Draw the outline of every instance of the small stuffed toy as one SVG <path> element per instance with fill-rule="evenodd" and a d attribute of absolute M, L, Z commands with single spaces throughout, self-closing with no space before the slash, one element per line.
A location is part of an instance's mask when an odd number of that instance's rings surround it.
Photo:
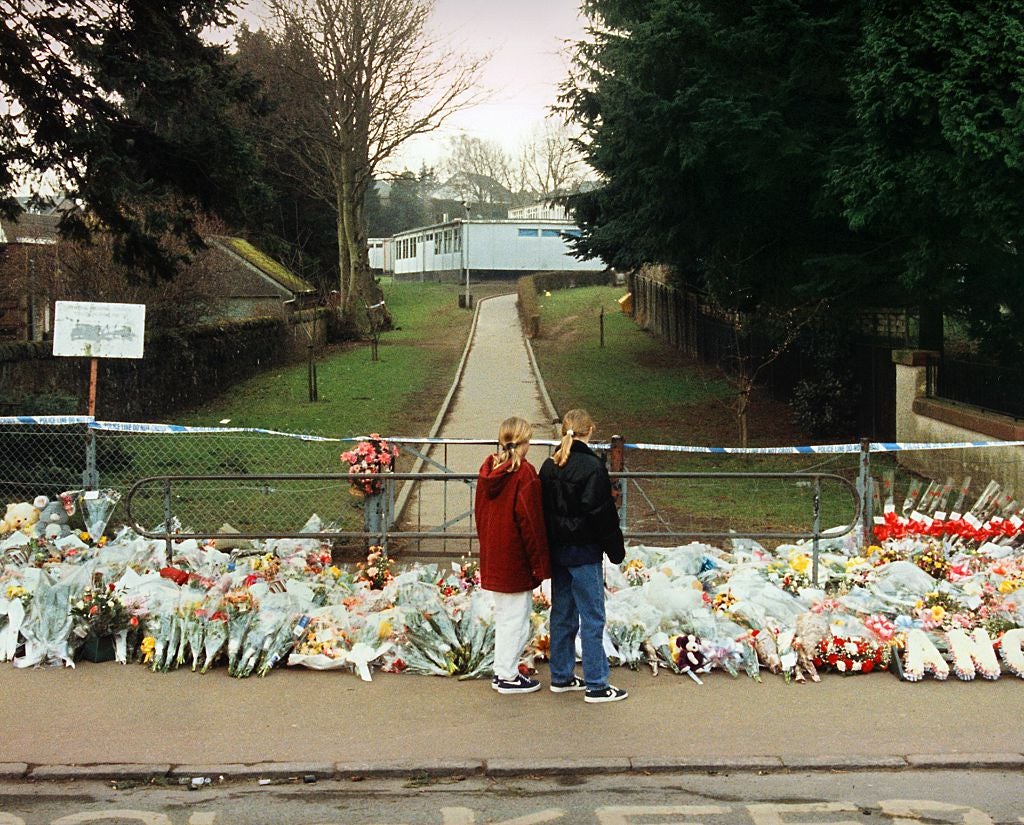
<path fill-rule="evenodd" d="M 703 652 L 700 639 L 695 634 L 682 634 L 672 638 L 672 654 L 674 662 L 681 672 L 700 672 L 706 667 L 706 658 Z"/>
<path fill-rule="evenodd" d="M 42 502 L 39 514 L 39 519 L 34 526 L 34 535 L 52 541 L 69 536 L 72 532 L 69 522 L 71 517 L 75 512 L 74 496 L 70 493 L 63 493 L 55 500 L 51 501 L 46 496 L 41 496 L 37 499 L 37 503 Z"/>
<path fill-rule="evenodd" d="M 39 508 L 29 501 L 7 504 L 5 516 L 0 522 L 0 535 L 20 531 L 30 538 L 33 536 L 33 528 L 39 517 Z"/>

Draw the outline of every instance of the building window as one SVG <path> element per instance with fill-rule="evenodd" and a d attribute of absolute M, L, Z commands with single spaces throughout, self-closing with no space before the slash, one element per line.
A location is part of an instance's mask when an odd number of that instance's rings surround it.
<path fill-rule="evenodd" d="M 547 238 L 554 238 L 561 237 L 561 231 L 554 229 L 543 229 L 541 232 L 541 236 Z"/>
<path fill-rule="evenodd" d="M 581 237 L 581 229 L 568 229 L 570 230 L 565 230 L 562 234 L 569 237 Z"/>
<path fill-rule="evenodd" d="M 539 233 L 538 229 L 524 228 L 518 228 L 518 237 L 538 237 Z"/>
<path fill-rule="evenodd" d="M 453 252 L 460 252 L 462 248 L 462 234 L 461 229 L 457 228 L 453 230 Z"/>

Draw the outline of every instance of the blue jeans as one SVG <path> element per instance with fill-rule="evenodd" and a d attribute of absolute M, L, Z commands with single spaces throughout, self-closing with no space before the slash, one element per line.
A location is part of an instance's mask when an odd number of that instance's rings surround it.
<path fill-rule="evenodd" d="M 552 684 L 566 684 L 573 678 L 576 659 L 575 639 L 578 631 L 581 639 L 583 675 L 588 689 L 600 690 L 608 684 L 609 665 L 603 644 L 605 613 L 603 570 L 602 563 L 565 567 L 556 564 L 552 565 L 550 627 L 550 672 Z"/>

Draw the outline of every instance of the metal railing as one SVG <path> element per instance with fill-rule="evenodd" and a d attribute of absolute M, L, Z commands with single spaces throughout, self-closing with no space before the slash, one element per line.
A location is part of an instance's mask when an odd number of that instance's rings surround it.
<path fill-rule="evenodd" d="M 819 542 L 843 537 L 856 530 L 861 514 L 861 497 L 853 483 L 837 474 L 817 472 L 618 472 L 612 474 L 620 498 L 620 518 L 625 539 L 690 540 L 752 539 L 812 541 L 813 563 L 812 580 L 816 582 Z M 136 482 L 127 493 L 124 504 L 129 523 L 140 536 L 173 540 L 224 538 L 225 532 L 211 525 L 233 515 L 222 510 L 205 520 L 210 528 L 184 530 L 175 512 L 176 501 L 194 502 L 203 497 L 203 485 L 213 485 L 222 491 L 235 487 L 249 491 L 262 487 L 275 493 L 284 486 L 329 482 L 340 491 L 353 481 L 368 480 L 380 483 L 380 492 L 363 499 L 363 525 L 331 521 L 314 533 L 286 529 L 238 530 L 229 534 L 232 539 L 247 540 L 298 538 L 355 539 L 388 547 L 391 542 L 414 540 L 468 541 L 470 552 L 476 535 L 472 516 L 476 474 L 448 472 L 356 474 L 175 475 L 147 477 Z M 644 481 L 712 481 L 716 483 L 770 479 L 810 487 L 812 507 L 807 514 L 810 527 L 807 531 L 763 530 L 750 531 L 673 529 L 651 530 L 631 528 L 629 521 L 629 484 Z M 421 516 L 409 524 L 396 522 L 395 497 L 396 483 L 407 481 L 420 485 L 439 483 L 444 485 L 446 509 L 448 484 L 458 483 L 465 493 L 466 507 L 453 517 L 445 509 L 438 523 L 423 525 Z M 825 530 L 821 530 L 821 499 L 823 483 L 834 484 L 850 495 L 850 518 L 845 524 Z M 156 500 L 163 514 L 159 523 L 149 528 L 143 525 L 139 503 L 147 499 L 150 512 Z M 233 500 L 225 494 L 216 499 L 220 503 Z M 427 550 L 429 555 L 437 555 L 437 547 Z"/>

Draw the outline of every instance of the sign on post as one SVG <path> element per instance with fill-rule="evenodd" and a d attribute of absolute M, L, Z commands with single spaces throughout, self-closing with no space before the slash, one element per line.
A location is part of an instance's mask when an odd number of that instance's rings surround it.
<path fill-rule="evenodd" d="M 66 301 L 56 301 L 55 306 L 53 356 L 104 358 L 143 358 L 145 305 L 114 303 Z"/>
<path fill-rule="evenodd" d="M 88 409 L 88 414 L 94 417 L 99 358 L 143 358 L 145 305 L 116 303 L 57 301 L 55 305 L 53 356 L 86 357 L 91 358 Z"/>

